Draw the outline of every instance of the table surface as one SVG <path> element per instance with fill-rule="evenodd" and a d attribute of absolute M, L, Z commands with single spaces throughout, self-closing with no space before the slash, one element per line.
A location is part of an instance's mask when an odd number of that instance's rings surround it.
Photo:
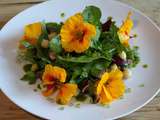
<path fill-rule="evenodd" d="M 47 0 L 0 0 L 0 28 L 8 21 L 14 16 L 18 13 L 27 8 L 38 3 L 40 3 Z M 40 118 L 38 118 L 24 111 L 13 103 L 0 91 L 0 120 L 40 120 Z M 151 102 L 139 110 L 125 117 L 118 119 L 121 120 L 160 120 L 160 94 L 158 94 Z M 117 0 L 128 4 L 138 9 L 147 15 L 160 27 L 160 0 Z"/>

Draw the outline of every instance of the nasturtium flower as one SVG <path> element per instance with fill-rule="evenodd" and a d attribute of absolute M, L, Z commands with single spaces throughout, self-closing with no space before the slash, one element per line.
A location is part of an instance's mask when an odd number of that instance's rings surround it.
<path fill-rule="evenodd" d="M 125 44 L 123 45 L 128 46 L 129 45 L 129 41 L 130 37 L 129 35 L 131 30 L 133 26 L 133 21 L 131 19 L 131 12 L 129 12 L 127 17 L 119 29 L 118 34 L 120 40 L 122 44 Z"/>
<path fill-rule="evenodd" d="M 123 73 L 118 69 L 114 70 L 111 70 L 113 71 L 103 73 L 103 74 L 97 85 L 96 93 L 99 101 L 99 103 L 103 104 L 107 104 L 111 102 L 116 99 L 117 99 L 123 95 L 125 90 L 125 85 L 123 81 Z"/>
<path fill-rule="evenodd" d="M 24 33 L 24 35 L 22 39 L 20 42 L 19 47 L 20 49 L 24 49 L 25 48 L 21 43 L 21 41 L 24 41 L 28 42 L 32 45 L 36 45 L 37 44 L 37 40 L 42 33 L 42 26 L 40 22 L 35 23 L 31 24 L 25 26 Z"/>
<path fill-rule="evenodd" d="M 84 21 L 82 15 L 79 13 L 72 16 L 66 21 L 62 27 L 60 32 L 61 40 L 62 47 L 63 47 L 65 51 L 70 52 L 82 53 L 83 52 L 89 48 L 91 42 L 91 38 L 95 36 L 96 34 L 96 30 L 95 26 L 89 23 L 85 22 Z"/>
<path fill-rule="evenodd" d="M 42 92 L 44 96 L 49 96 L 53 94 L 54 94 L 55 91 L 58 91 L 57 98 L 56 96 L 56 101 L 61 104 L 66 104 L 70 101 L 72 97 L 76 95 L 77 87 L 77 85 L 75 84 L 69 83 L 65 83 L 67 75 L 66 71 L 65 70 L 65 69 L 55 66 L 53 66 L 49 64 L 45 66 L 45 68 L 44 72 L 42 76 L 42 82 L 45 87 L 46 85 L 46 90 Z"/>
<path fill-rule="evenodd" d="M 62 104 L 66 104 L 71 100 L 72 96 L 75 96 L 77 92 L 77 85 L 75 84 L 66 83 L 65 85 L 64 83 L 59 91 L 59 93 L 56 98 L 58 103 Z"/>
<path fill-rule="evenodd" d="M 38 39 L 42 32 L 42 24 L 39 22 L 31 24 L 25 26 L 24 34 L 24 38 L 29 42 L 30 42 L 30 43 L 35 45 L 37 43 L 37 39 Z"/>

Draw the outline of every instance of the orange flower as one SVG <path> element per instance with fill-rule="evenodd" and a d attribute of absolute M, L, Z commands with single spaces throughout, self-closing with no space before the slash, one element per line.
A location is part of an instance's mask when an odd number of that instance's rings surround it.
<path fill-rule="evenodd" d="M 43 83 L 43 84 L 47 85 L 48 84 L 52 84 L 56 81 L 58 80 L 60 82 L 64 83 L 66 79 L 66 75 L 67 77 L 65 69 L 55 66 L 53 68 L 53 66 L 48 64 L 48 65 L 45 66 L 45 70 L 42 77 Z"/>
<path fill-rule="evenodd" d="M 23 40 L 27 41 L 28 42 L 33 45 L 35 45 L 37 42 L 38 37 L 41 35 L 42 31 L 42 26 L 40 22 L 35 23 L 31 24 L 25 26 L 24 35 L 22 39 Z M 24 49 L 25 48 L 21 43 L 19 46 L 20 49 Z"/>
<path fill-rule="evenodd" d="M 45 68 L 45 70 L 42 77 L 42 81 L 45 86 L 46 86 L 46 90 L 42 92 L 44 96 L 49 96 L 53 94 L 54 94 L 54 92 L 58 90 L 58 93 L 56 99 L 58 103 L 62 104 L 66 104 L 70 101 L 72 97 L 76 95 L 77 87 L 77 85 L 76 84 L 66 83 L 67 84 L 63 83 L 66 81 L 66 77 L 67 75 L 65 69 L 55 66 L 50 65 L 46 65 Z"/>
<path fill-rule="evenodd" d="M 63 84 L 59 92 L 59 93 L 56 98 L 58 103 L 62 104 L 66 104 L 71 100 L 72 96 L 75 96 L 77 92 L 77 85 L 75 84 L 65 83 L 67 84 Z"/>
<path fill-rule="evenodd" d="M 129 44 L 129 39 L 130 39 L 129 35 L 131 30 L 133 26 L 133 21 L 131 19 L 131 12 L 129 12 L 127 17 L 125 21 L 123 23 L 118 32 L 119 38 L 122 44 L 125 44 L 123 45 L 128 46 Z"/>
<path fill-rule="evenodd" d="M 81 14 L 79 14 L 81 13 L 77 14 L 73 16 L 72 16 L 66 21 L 62 27 L 61 31 L 60 32 L 62 47 L 66 50 L 64 51 L 71 52 L 75 51 L 77 53 L 81 53 L 88 49 L 90 45 L 91 38 L 96 35 L 96 29 L 94 25 L 88 23 L 83 21 L 83 18 Z"/>
<path fill-rule="evenodd" d="M 123 80 L 122 81 L 123 73 L 118 69 L 114 70 L 112 70 L 112 71 L 108 73 L 109 72 L 105 72 L 102 76 L 101 79 L 98 83 L 96 93 L 99 99 L 99 103 L 103 104 L 107 104 L 111 102 L 116 99 L 117 99 L 124 94 L 125 88 L 125 86 Z"/>

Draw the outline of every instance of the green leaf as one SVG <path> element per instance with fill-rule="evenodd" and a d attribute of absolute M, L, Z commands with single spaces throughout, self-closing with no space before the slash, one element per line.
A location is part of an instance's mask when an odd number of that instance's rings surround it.
<path fill-rule="evenodd" d="M 60 30 L 62 26 L 62 24 L 55 23 L 53 22 L 48 22 L 50 23 L 46 23 L 46 28 L 49 33 L 53 32 L 60 33 Z"/>
<path fill-rule="evenodd" d="M 92 41 L 96 41 L 95 42 L 99 41 L 100 35 L 101 35 L 101 31 L 99 27 L 96 27 L 96 36 L 92 38 Z"/>
<path fill-rule="evenodd" d="M 104 59 L 108 60 L 109 59 L 103 56 L 91 56 L 81 55 L 83 56 L 75 57 L 71 57 L 73 56 L 67 57 L 58 56 L 58 60 L 59 59 L 63 61 L 68 62 L 83 63 L 89 63 L 95 60 L 100 59 Z"/>
<path fill-rule="evenodd" d="M 33 45 L 32 45 L 28 42 L 24 40 L 23 41 L 22 40 L 20 44 L 22 44 L 25 48 L 32 49 L 33 47 Z"/>
<path fill-rule="evenodd" d="M 48 53 L 48 49 L 45 49 L 37 45 L 36 47 L 37 53 L 36 58 L 41 60 L 42 61 L 46 64 L 50 64 L 52 62 L 49 60 Z"/>
<path fill-rule="evenodd" d="M 100 42 L 99 43 L 100 34 L 101 36 L 101 31 L 98 26 L 97 28 L 96 26 L 96 36 L 92 38 L 91 44 L 91 48 L 93 48 L 97 50 L 101 50 L 102 48 L 102 46 Z"/>
<path fill-rule="evenodd" d="M 74 72 L 72 74 L 70 81 L 70 83 L 76 83 L 77 76 L 78 78 L 80 76 L 82 72 L 81 68 L 75 68 Z"/>
<path fill-rule="evenodd" d="M 92 66 L 91 71 L 91 75 L 95 77 L 98 77 L 100 73 L 104 71 L 104 70 L 108 68 L 111 62 L 103 60 L 104 61 L 100 60 L 102 61 L 96 61 Z"/>
<path fill-rule="evenodd" d="M 42 32 L 41 37 L 42 35 L 43 39 L 48 39 L 48 33 L 45 21 L 43 21 L 41 22 L 42 26 Z"/>
<path fill-rule="evenodd" d="M 20 57 L 18 58 L 24 61 L 29 61 L 27 62 L 35 63 L 35 49 L 27 49 L 27 51 L 23 53 L 20 53 L 18 57 Z"/>
<path fill-rule="evenodd" d="M 89 70 L 91 70 L 86 67 L 88 66 L 84 66 L 82 69 L 82 74 L 81 72 L 80 79 L 82 79 L 87 78 L 89 75 Z"/>
<path fill-rule="evenodd" d="M 53 38 L 49 43 L 49 49 L 54 52 L 58 54 L 62 52 L 62 47 L 60 41 L 60 36 L 57 36 Z"/>
<path fill-rule="evenodd" d="M 24 64 L 23 70 L 26 72 L 30 71 L 32 66 L 32 64 L 26 64 L 25 66 Z"/>
<path fill-rule="evenodd" d="M 101 12 L 99 8 L 94 6 L 87 6 L 82 13 L 82 15 L 85 21 L 95 25 L 99 25 L 100 24 Z"/>
<path fill-rule="evenodd" d="M 105 57 L 110 58 L 110 60 L 111 60 L 113 56 L 118 54 L 119 53 L 120 53 L 125 50 L 125 48 L 121 43 L 119 39 L 118 34 L 117 35 L 118 30 L 117 25 L 116 27 L 115 22 L 111 22 L 113 23 L 111 25 L 109 31 L 105 32 L 102 33 L 100 37 L 100 39 L 102 47 L 102 52 Z"/>
<path fill-rule="evenodd" d="M 131 63 L 127 66 L 130 68 L 132 68 L 133 66 L 133 68 L 137 66 L 137 65 L 140 61 L 139 53 L 138 52 L 138 48 L 136 47 L 130 48 L 132 47 L 127 47 L 125 50 L 127 57 L 127 58 Z"/>
<path fill-rule="evenodd" d="M 36 76 L 34 72 L 30 71 L 26 72 L 26 73 L 21 79 L 21 80 L 28 81 L 29 84 L 35 84 L 36 82 Z"/>

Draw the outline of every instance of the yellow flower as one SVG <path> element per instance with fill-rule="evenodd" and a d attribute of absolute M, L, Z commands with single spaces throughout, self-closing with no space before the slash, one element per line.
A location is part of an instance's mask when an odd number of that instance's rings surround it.
<path fill-rule="evenodd" d="M 129 12 L 127 17 L 121 26 L 118 32 L 119 38 L 122 44 L 124 44 L 126 46 L 130 45 L 129 44 L 129 39 L 130 39 L 129 35 L 131 30 L 133 26 L 133 21 L 131 19 L 131 12 Z"/>
<path fill-rule="evenodd" d="M 41 35 L 42 31 L 42 26 L 40 22 L 38 22 L 36 23 L 30 24 L 26 26 L 25 27 L 25 32 L 24 30 L 25 38 L 30 42 L 32 43 L 30 44 L 36 44 L 36 42 L 39 36 Z"/>
<path fill-rule="evenodd" d="M 88 49 L 90 45 L 91 39 L 92 37 L 96 35 L 96 29 L 94 25 L 88 23 L 83 21 L 83 18 L 81 14 L 80 13 L 70 17 L 64 24 L 61 29 L 60 33 L 62 46 L 65 50 L 65 51 L 69 52 L 73 52 L 73 51 L 77 53 L 81 53 Z"/>
<path fill-rule="evenodd" d="M 63 83 L 64 82 L 65 82 L 67 74 L 66 76 L 66 72 L 65 69 L 55 66 L 53 68 L 53 66 L 49 64 L 45 66 L 45 70 L 42 77 L 43 83 L 44 84 L 52 84 L 56 81 L 58 80 L 58 81 Z"/>
<path fill-rule="evenodd" d="M 96 91 L 96 93 L 99 99 L 99 103 L 103 104 L 107 104 L 111 102 L 116 99 L 117 99 L 124 94 L 125 88 L 125 87 L 124 83 L 122 79 L 123 77 L 123 73 L 118 69 L 114 70 L 112 70 L 112 71 L 108 73 L 109 72 L 106 72 L 102 75 L 101 80 L 99 80 Z"/>
<path fill-rule="evenodd" d="M 55 66 L 53 66 L 49 64 L 45 66 L 45 70 L 42 77 L 42 81 L 45 86 L 46 86 L 46 90 L 42 92 L 44 96 L 49 96 L 53 94 L 54 94 L 54 92 L 58 90 L 58 93 L 56 98 L 58 103 L 65 104 L 66 104 L 70 101 L 72 97 L 76 95 L 77 87 L 77 85 L 75 84 L 67 83 L 63 83 L 66 81 L 66 77 L 67 75 L 65 69 Z"/>
<path fill-rule="evenodd" d="M 22 42 L 21 41 L 25 41 L 24 40 L 28 42 L 33 45 L 36 45 L 38 37 L 41 35 L 42 31 L 42 26 L 40 22 L 38 22 L 36 23 L 30 24 L 25 26 L 24 32 L 24 36 L 23 36 L 22 40 L 20 40 L 20 43 Z M 25 47 L 21 44 L 20 44 L 19 45 L 20 50 L 21 49 L 25 49 Z"/>
<path fill-rule="evenodd" d="M 59 93 L 56 98 L 58 103 L 62 104 L 66 104 L 71 100 L 72 96 L 75 96 L 77 92 L 77 86 L 78 85 L 74 84 L 67 83 L 63 85 L 62 86 L 59 92 Z"/>

